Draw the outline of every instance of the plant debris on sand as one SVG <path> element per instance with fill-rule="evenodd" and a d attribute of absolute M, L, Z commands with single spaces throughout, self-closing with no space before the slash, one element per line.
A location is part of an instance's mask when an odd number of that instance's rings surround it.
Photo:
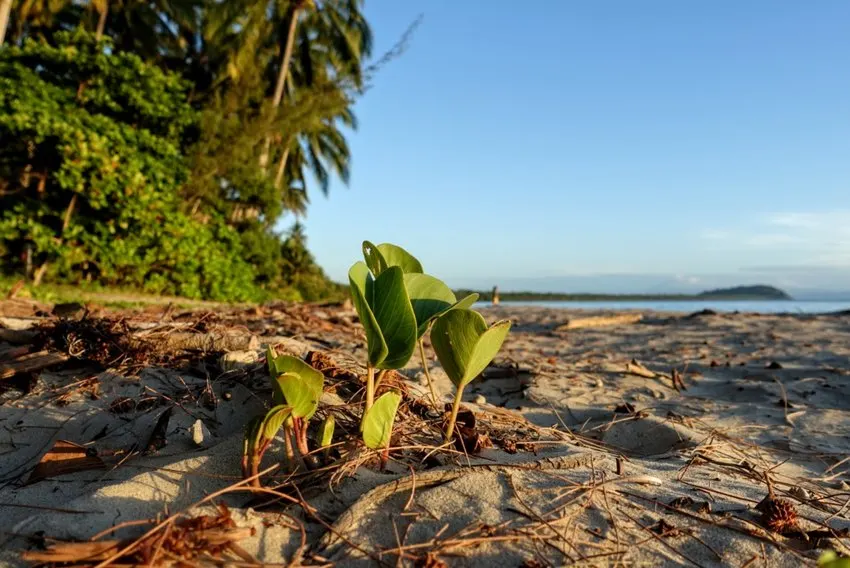
<path fill-rule="evenodd" d="M 783 566 L 814 565 L 826 549 L 847 555 L 848 529 L 846 420 L 850 359 L 830 334 L 850 333 L 850 322 L 840 318 L 649 317 L 615 328 L 554 331 L 563 316 L 547 311 L 499 309 L 485 315 L 488 322 L 508 318 L 516 323 L 501 356 L 469 385 L 456 414 L 453 440 L 444 441 L 456 391 L 450 375 L 431 369 L 436 408 L 420 360 L 384 374 L 376 381 L 374 397 L 397 391 L 400 397 L 387 448 L 368 449 L 360 439 L 367 373 L 365 337 L 349 305 L 274 305 L 207 312 L 165 308 L 115 312 L 95 310 L 65 318 L 26 315 L 0 316 L 10 342 L 0 343 L 0 367 L 10 374 L 0 398 L 0 515 L 4 520 L 0 563 L 68 565 L 257 566 L 264 564 L 419 566 L 509 566 L 608 565 Z M 324 387 L 312 417 L 283 427 L 248 479 L 239 479 L 242 431 L 251 417 L 269 411 L 274 399 L 264 347 L 297 359 L 321 373 Z M 304 465 L 286 468 L 285 428 L 299 442 Z M 831 351 L 818 361 L 787 339 L 804 336 Z M 752 358 L 752 364 L 709 367 L 738 347 L 730 359 Z M 32 368 L 33 355 L 54 357 L 47 366 Z M 686 380 L 687 389 L 675 388 L 672 371 Z M 764 369 L 773 360 L 781 361 L 782 369 Z"/>

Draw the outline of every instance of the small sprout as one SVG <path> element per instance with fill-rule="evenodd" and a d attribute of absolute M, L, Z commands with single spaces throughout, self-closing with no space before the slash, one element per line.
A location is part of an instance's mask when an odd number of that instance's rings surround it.
<path fill-rule="evenodd" d="M 328 414 L 322 424 L 319 432 L 320 436 L 319 441 L 319 447 L 323 449 L 324 457 L 327 462 L 329 456 L 331 443 L 332 444 L 335 427 L 335 420 L 332 414 Z"/>
<path fill-rule="evenodd" d="M 284 405 L 277 405 L 271 409 L 262 417 L 256 417 L 248 423 L 243 444 L 242 468 L 244 477 L 256 476 L 259 471 L 259 466 L 263 456 L 280 429 L 290 417 L 292 412 L 290 408 Z M 255 478 L 251 483 L 256 487 L 260 486 L 259 479 Z"/>
<path fill-rule="evenodd" d="M 307 439 L 307 423 L 316 411 L 323 391 L 324 375 L 300 359 L 286 355 L 275 357 L 269 352 L 269 368 L 272 373 L 273 399 L 276 404 L 285 404 L 292 410 L 284 423 L 287 459 L 296 460 L 303 465 L 312 465 L 315 461 L 310 455 Z"/>
<path fill-rule="evenodd" d="M 366 332 L 368 353 L 365 410 L 369 409 L 374 401 L 374 369 L 399 369 L 408 362 L 414 349 L 418 345 L 433 402 L 437 403 L 425 356 L 422 338 L 436 318 L 450 309 L 467 308 L 477 300 L 478 294 L 471 294 L 459 302 L 450 288 L 437 278 L 423 273 L 422 264 L 403 248 L 387 243 L 376 245 L 364 240 L 363 246 L 364 262 L 357 262 L 349 271 L 352 300 Z"/>
<path fill-rule="evenodd" d="M 396 413 L 401 400 L 401 395 L 395 391 L 389 391 L 382 395 L 368 411 L 364 412 L 362 434 L 365 445 L 371 449 L 386 449 L 389 445 Z"/>
<path fill-rule="evenodd" d="M 307 420 L 311 418 L 317 409 L 323 391 L 324 375 L 300 359 L 285 355 L 275 359 L 274 366 L 276 375 L 272 375 L 273 399 L 276 404 L 287 403 L 293 410 L 293 416 Z"/>
<path fill-rule="evenodd" d="M 451 441 L 464 387 L 486 369 L 501 347 L 511 326 L 510 321 L 501 321 L 488 328 L 484 319 L 479 313 L 469 309 L 455 309 L 447 312 L 438 318 L 432 327 L 431 338 L 434 349 L 441 364 L 457 390 L 446 431 L 446 440 Z"/>

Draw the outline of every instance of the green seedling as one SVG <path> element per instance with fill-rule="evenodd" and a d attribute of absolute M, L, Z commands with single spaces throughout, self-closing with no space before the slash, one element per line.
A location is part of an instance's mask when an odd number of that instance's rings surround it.
<path fill-rule="evenodd" d="M 286 404 L 291 410 L 290 415 L 284 423 L 284 439 L 290 464 L 294 462 L 303 465 L 312 465 L 315 460 L 311 457 L 307 441 L 307 422 L 315 414 L 323 391 L 324 375 L 300 359 L 286 355 L 276 357 L 270 348 L 267 353 L 273 388 L 273 402 L 277 405 Z"/>
<path fill-rule="evenodd" d="M 357 262 L 349 271 L 352 301 L 366 333 L 367 343 L 367 376 L 365 410 L 370 409 L 374 401 L 375 389 L 375 370 L 397 369 L 404 366 L 410 358 L 415 347 L 417 336 L 416 318 L 404 282 L 404 273 L 399 266 L 384 267 L 376 277 L 364 262 Z"/>
<path fill-rule="evenodd" d="M 248 423 L 243 444 L 242 472 L 246 478 L 257 474 L 263 456 L 278 433 L 283 427 L 288 467 L 293 469 L 300 465 L 304 467 L 313 463 L 307 441 L 307 422 L 316 412 L 323 389 L 324 375 L 298 358 L 285 355 L 277 357 L 271 347 L 267 351 L 267 359 L 273 394 L 273 407 L 262 417 L 256 417 Z M 259 487 L 259 480 L 255 479 L 252 484 Z"/>
<path fill-rule="evenodd" d="M 265 452 L 266 452 L 282 426 L 291 416 L 291 409 L 284 405 L 276 405 L 263 416 L 256 417 L 248 423 L 243 443 L 242 472 L 245 478 L 255 476 L 250 485 L 260 488 L 260 482 L 258 476 L 260 463 Z"/>
<path fill-rule="evenodd" d="M 403 248 L 387 243 L 376 245 L 364 240 L 363 249 L 365 262 L 357 262 L 349 272 L 352 300 L 366 331 L 368 347 L 366 409 L 370 408 L 374 401 L 375 388 L 374 369 L 397 369 L 404 366 L 411 357 L 413 349 L 418 346 L 433 402 L 437 403 L 425 355 L 422 339 L 435 318 L 451 309 L 469 307 L 478 299 L 478 294 L 471 294 L 459 302 L 452 291 L 440 280 L 424 273 L 420 262 Z"/>
<path fill-rule="evenodd" d="M 328 415 L 323 422 L 319 431 L 319 446 L 323 451 L 324 458 L 327 463 L 330 453 L 330 448 L 333 440 L 333 436 L 335 428 L 335 420 L 332 414 L 328 414 Z"/>
<path fill-rule="evenodd" d="M 406 287 L 413 307 L 417 325 L 417 343 L 420 357 L 434 407 L 436 408 L 438 403 L 426 357 L 423 339 L 433 321 L 440 316 L 450 310 L 457 309 L 466 309 L 472 306 L 478 298 L 478 293 L 471 294 L 458 301 L 451 289 L 438 279 L 426 274 L 411 273 L 404 275 Z"/>
<path fill-rule="evenodd" d="M 446 441 L 451 441 L 464 387 L 486 369 L 501 347 L 511 326 L 509 321 L 501 321 L 488 328 L 484 319 L 479 313 L 469 309 L 454 309 L 443 314 L 434 322 L 431 334 L 432 345 L 442 366 L 456 388 L 456 393 L 446 432 Z"/>
<path fill-rule="evenodd" d="M 380 396 L 372 407 L 364 413 L 362 432 L 364 442 L 367 447 L 375 450 L 388 448 L 391 437 L 396 413 L 401 400 L 401 395 L 395 391 L 389 391 Z"/>

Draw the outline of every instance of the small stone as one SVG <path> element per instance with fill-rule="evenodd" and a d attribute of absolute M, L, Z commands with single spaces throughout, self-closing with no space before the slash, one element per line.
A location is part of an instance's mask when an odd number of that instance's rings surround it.
<path fill-rule="evenodd" d="M 203 446 L 205 442 L 211 438 L 211 433 L 204 423 L 199 419 L 194 422 L 191 430 L 193 442 L 198 446 Z"/>
<path fill-rule="evenodd" d="M 486 399 L 483 395 L 479 394 L 474 397 L 473 402 L 476 404 L 481 405 L 486 404 Z"/>
<path fill-rule="evenodd" d="M 232 399 L 232 395 L 233 396 L 231 391 L 224 391 L 222 394 L 222 396 L 223 400 L 228 401 Z"/>

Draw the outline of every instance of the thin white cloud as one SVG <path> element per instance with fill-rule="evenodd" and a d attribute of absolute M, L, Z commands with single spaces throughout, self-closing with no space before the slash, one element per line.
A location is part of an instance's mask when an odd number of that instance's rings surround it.
<path fill-rule="evenodd" d="M 784 253 L 805 264 L 835 267 L 850 267 L 850 209 L 816 212 L 779 212 L 758 216 L 745 227 L 716 227 L 703 230 L 699 235 L 709 246 L 733 248 L 738 251 L 746 250 L 766 252 Z"/>

